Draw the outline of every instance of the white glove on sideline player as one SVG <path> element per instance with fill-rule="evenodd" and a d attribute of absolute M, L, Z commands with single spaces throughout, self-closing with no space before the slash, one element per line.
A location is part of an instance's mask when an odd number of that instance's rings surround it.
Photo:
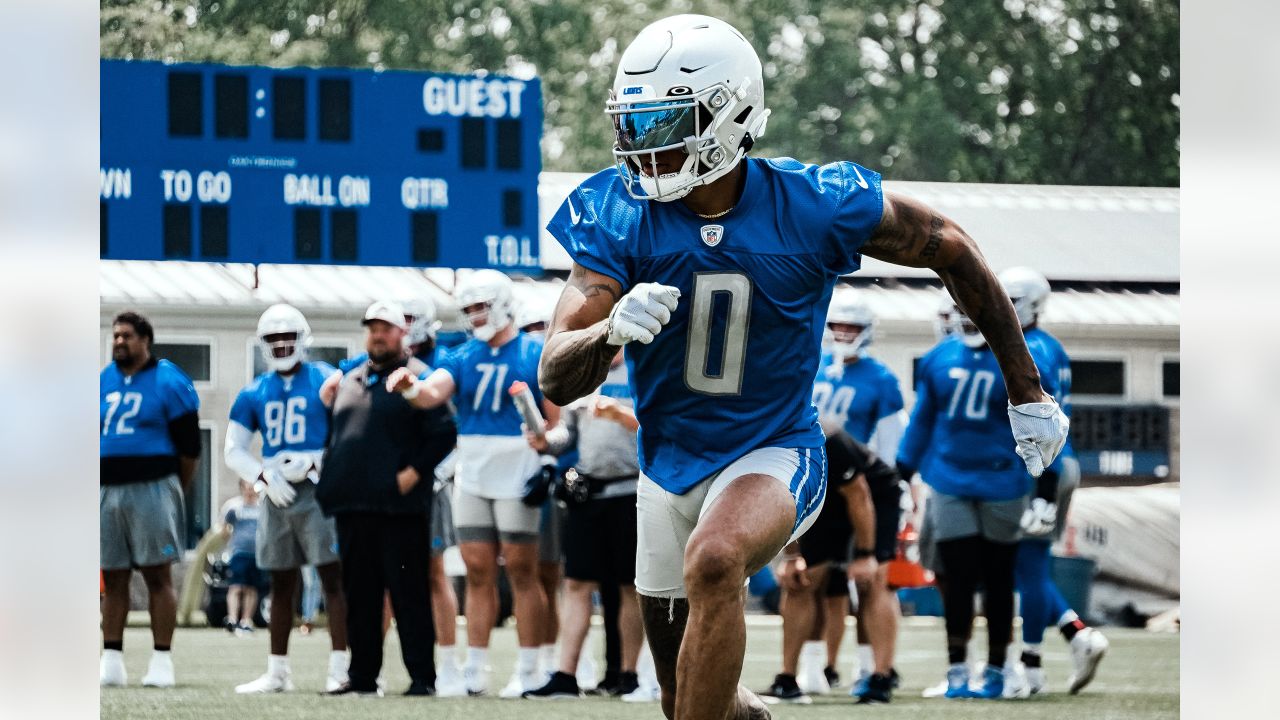
<path fill-rule="evenodd" d="M 280 474 L 284 479 L 290 482 L 300 482 L 307 479 L 313 464 L 311 456 L 305 453 L 285 451 L 278 454 L 279 461 L 277 466 Z"/>
<path fill-rule="evenodd" d="M 609 332 L 607 341 L 609 345 L 621 346 L 633 341 L 649 344 L 671 318 L 671 314 L 677 307 L 680 291 L 676 288 L 653 283 L 641 283 L 634 287 L 616 303 L 609 317 L 608 328 Z"/>
<path fill-rule="evenodd" d="M 1046 467 L 1052 463 L 1064 446 L 1069 431 L 1069 420 L 1054 400 L 1049 398 L 1048 402 L 1027 403 L 1016 406 L 1009 404 L 1008 409 L 1013 435 L 1017 445 L 1016 452 L 1023 459 L 1029 473 L 1034 477 L 1039 478 Z"/>
<path fill-rule="evenodd" d="M 296 497 L 296 491 L 288 480 L 277 470 L 273 468 L 265 468 L 262 474 L 264 482 L 260 491 L 268 497 L 277 507 L 284 508 L 289 506 Z"/>
<path fill-rule="evenodd" d="M 1025 534 L 1031 536 L 1040 537 L 1050 535 L 1054 530 L 1056 525 L 1057 513 L 1056 503 L 1050 502 L 1042 498 L 1032 498 L 1029 506 L 1023 513 L 1020 524 Z"/>

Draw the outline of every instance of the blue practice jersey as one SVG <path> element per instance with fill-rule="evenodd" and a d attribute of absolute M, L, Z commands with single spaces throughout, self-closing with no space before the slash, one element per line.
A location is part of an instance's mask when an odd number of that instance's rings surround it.
<path fill-rule="evenodd" d="M 474 338 L 448 352 L 438 368 L 449 372 L 456 385 L 454 397 L 459 435 L 522 436 L 521 417 L 509 392 L 511 385 L 517 381 L 526 382 L 540 406 L 542 394 L 537 382 L 537 371 L 543 344 L 542 339 L 519 331 L 515 338 L 498 348 L 492 348 L 485 342 Z"/>
<path fill-rule="evenodd" d="M 1025 338 L 1028 346 L 1038 347 L 1041 354 L 1053 366 L 1051 371 L 1056 379 L 1058 388 L 1053 396 L 1069 419 L 1072 413 L 1071 388 L 1072 377 L 1069 357 L 1062 345 L 1053 335 L 1037 327 L 1025 332 Z M 1069 434 L 1067 441 L 1059 457 L 1074 457 L 1074 451 Z"/>
<path fill-rule="evenodd" d="M 113 361 L 100 372 L 100 457 L 176 456 L 177 452 L 170 434 L 169 422 L 199 410 L 199 399 L 191 380 L 174 364 L 166 359 L 154 360 L 132 376 L 125 376 Z"/>
<path fill-rule="evenodd" d="M 250 430 L 260 432 L 263 439 L 262 458 L 270 458 L 282 451 L 311 451 L 324 449 L 329 434 L 329 413 L 320 400 L 319 391 L 322 383 L 337 370 L 325 362 L 302 362 L 299 370 L 290 376 L 283 376 L 274 371 L 261 374 L 240 391 L 231 408 L 230 419 Z"/>
<path fill-rule="evenodd" d="M 698 217 L 681 202 L 637 201 L 629 196 L 613 168 L 597 173 L 573 191 L 547 226 L 577 264 L 616 279 L 625 291 L 638 283 L 651 282 L 677 287 L 682 295 L 669 323 L 651 344 L 631 343 L 626 354 L 639 424 L 639 458 L 642 471 L 669 492 L 682 493 L 752 450 L 768 446 L 818 448 L 825 442 L 811 399 L 826 311 L 836 279 L 860 267 L 859 250 L 878 226 L 884 208 L 879 174 L 846 161 L 817 167 L 789 159 L 747 159 L 744 191 L 735 209 L 714 221 Z"/>
<path fill-rule="evenodd" d="M 995 500 L 1013 499 L 1029 493 L 1032 480 L 1017 453 L 1008 416 L 1008 398 L 1002 374 L 994 354 L 986 348 L 975 350 L 967 347 L 957 336 L 943 341 L 921 359 L 917 368 L 916 403 L 899 450 L 899 464 L 919 469 L 921 476 L 933 488 L 948 495 Z M 1057 391 L 1056 377 L 1038 347 L 1031 346 L 1031 354 L 1040 372 L 1043 388 L 1052 395 Z"/>
<path fill-rule="evenodd" d="M 813 402 L 821 417 L 837 418 L 847 433 L 860 443 L 868 443 L 879 421 L 902 410 L 904 403 L 898 379 L 888 367 L 875 358 L 864 356 L 852 364 L 834 363 L 829 355 L 824 354 L 813 389 Z"/>

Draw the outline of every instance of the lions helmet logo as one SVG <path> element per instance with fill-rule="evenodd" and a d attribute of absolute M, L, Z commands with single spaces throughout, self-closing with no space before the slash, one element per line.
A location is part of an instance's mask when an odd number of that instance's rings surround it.
<path fill-rule="evenodd" d="M 713 247 L 719 244 L 723 238 L 724 232 L 723 226 L 719 225 L 705 225 L 701 227 L 701 237 L 704 243 L 709 247 Z"/>

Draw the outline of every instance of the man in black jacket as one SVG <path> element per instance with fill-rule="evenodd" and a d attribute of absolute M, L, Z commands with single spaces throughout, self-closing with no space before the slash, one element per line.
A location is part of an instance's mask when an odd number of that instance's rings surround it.
<path fill-rule="evenodd" d="M 406 331 L 403 310 L 395 303 L 379 301 L 370 306 L 365 315 L 367 360 L 337 381 L 330 441 L 316 493 L 323 510 L 335 518 L 348 609 L 347 623 L 351 653 L 349 683 L 331 694 L 380 693 L 377 682 L 382 662 L 382 617 L 384 592 L 390 593 L 405 665 L 412 682 L 406 695 L 429 695 L 435 693 L 434 634 L 429 591 L 430 521 L 434 468 L 454 447 L 457 430 L 448 406 L 426 411 L 412 407 L 400 394 L 386 392 L 385 377 L 396 368 L 405 367 L 420 376 L 428 367 L 407 353 L 402 342 Z"/>

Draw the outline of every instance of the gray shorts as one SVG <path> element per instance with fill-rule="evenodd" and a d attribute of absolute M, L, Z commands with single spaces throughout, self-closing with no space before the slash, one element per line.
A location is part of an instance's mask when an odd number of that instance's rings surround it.
<path fill-rule="evenodd" d="M 539 540 L 539 561 L 543 563 L 560 563 L 564 561 L 563 552 L 563 535 L 566 515 L 566 511 L 555 498 L 549 498 L 544 504 L 540 511 Z"/>
<path fill-rule="evenodd" d="M 926 512 L 932 521 L 932 534 L 934 542 L 938 542 L 976 536 L 998 543 L 1016 543 L 1021 537 L 1021 518 L 1029 499 L 1025 496 L 1010 500 L 995 501 L 953 496 L 935 491 L 930 497 Z"/>
<path fill-rule="evenodd" d="M 333 519 L 324 515 L 316 498 L 315 484 L 308 480 L 292 484 L 297 493 L 295 500 L 288 507 L 280 508 L 268 499 L 263 499 L 257 528 L 255 556 L 257 566 L 264 571 L 290 570 L 307 565 L 323 566 L 339 561 L 337 537 Z"/>
<path fill-rule="evenodd" d="M 457 534 L 454 524 L 450 489 L 452 485 L 448 485 L 434 492 L 431 519 L 431 551 L 433 556 L 441 556 L 447 548 L 456 546 L 458 542 Z"/>
<path fill-rule="evenodd" d="M 526 506 L 520 498 L 494 499 L 478 496 L 458 487 L 453 498 L 453 518 L 459 542 L 516 543 L 524 544 L 537 542 L 539 537 L 540 508 Z"/>
<path fill-rule="evenodd" d="M 168 564 L 180 559 L 185 534 L 183 494 L 176 473 L 156 480 L 120 485 L 100 486 L 100 567 L 104 570 L 122 570 Z"/>

